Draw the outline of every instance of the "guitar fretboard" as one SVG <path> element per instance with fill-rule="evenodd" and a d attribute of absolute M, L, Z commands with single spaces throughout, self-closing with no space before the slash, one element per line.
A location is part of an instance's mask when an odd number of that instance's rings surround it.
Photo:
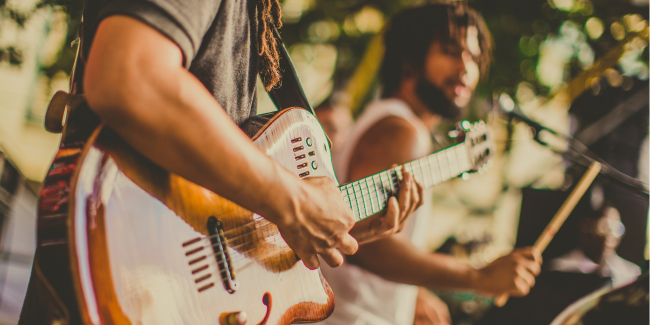
<path fill-rule="evenodd" d="M 399 190 L 399 182 L 403 178 L 402 170 L 410 172 L 416 181 L 425 188 L 431 187 L 455 177 L 471 169 L 467 150 L 464 145 L 459 144 L 427 156 L 347 184 L 339 187 L 346 203 L 351 207 L 355 217 L 355 221 L 360 221 L 383 210 L 389 197 L 397 194 Z"/>

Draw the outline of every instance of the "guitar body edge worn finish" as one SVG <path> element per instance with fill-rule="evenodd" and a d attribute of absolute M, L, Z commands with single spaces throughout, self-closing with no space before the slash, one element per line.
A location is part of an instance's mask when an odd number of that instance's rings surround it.
<path fill-rule="evenodd" d="M 178 176 L 165 171 L 138 154 L 107 128 L 99 127 L 85 145 L 71 183 L 68 213 L 68 237 L 71 268 L 81 319 L 88 324 L 228 324 L 229 314 L 242 311 L 247 314 L 249 324 L 285 324 L 320 321 L 328 317 L 334 309 L 334 295 L 319 270 L 308 270 L 283 240 L 276 226 L 265 219 L 209 191 Z M 253 139 L 254 143 L 298 177 L 325 176 L 335 179 L 327 140 L 318 121 L 306 110 L 295 108 L 279 112 Z"/>

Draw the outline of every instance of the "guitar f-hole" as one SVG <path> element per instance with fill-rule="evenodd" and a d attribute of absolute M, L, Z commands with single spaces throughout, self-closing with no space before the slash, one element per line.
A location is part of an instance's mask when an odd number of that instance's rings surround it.
<path fill-rule="evenodd" d="M 267 308 L 266 314 L 262 320 L 258 325 L 265 325 L 267 322 L 270 315 L 271 310 L 272 306 L 272 298 L 270 294 L 271 293 L 266 292 L 263 296 L 262 302 Z"/>
<path fill-rule="evenodd" d="M 232 312 L 228 313 L 222 313 L 219 318 L 220 325 L 240 325 L 240 319 L 246 319 L 247 317 L 245 313 L 241 312 Z M 263 296 L 262 300 L 263 304 L 267 307 L 267 310 L 264 317 L 257 325 L 266 325 L 270 316 L 272 305 L 272 298 L 270 293 L 266 292 Z"/>

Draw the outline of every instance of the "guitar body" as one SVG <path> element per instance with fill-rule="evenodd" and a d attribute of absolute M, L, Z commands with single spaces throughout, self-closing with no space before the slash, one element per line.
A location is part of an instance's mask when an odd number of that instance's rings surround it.
<path fill-rule="evenodd" d="M 334 309 L 334 296 L 319 270 L 309 270 L 299 261 L 280 235 L 276 226 L 265 219 L 209 191 L 178 176 L 167 172 L 139 155 L 108 129 L 100 126 L 93 133 L 83 148 L 68 152 L 74 173 L 65 191 L 47 190 L 47 178 L 41 195 L 39 222 L 39 246 L 41 237 L 41 224 L 50 211 L 67 209 L 65 242 L 76 300 L 80 319 L 87 324 L 228 324 L 232 313 L 242 311 L 248 315 L 248 324 L 285 324 L 320 321 L 328 317 Z M 267 123 L 253 139 L 255 144 L 298 177 L 327 176 L 335 180 L 327 139 L 316 119 L 306 110 L 295 108 L 282 111 Z M 61 150 L 54 163 L 63 157 Z"/>

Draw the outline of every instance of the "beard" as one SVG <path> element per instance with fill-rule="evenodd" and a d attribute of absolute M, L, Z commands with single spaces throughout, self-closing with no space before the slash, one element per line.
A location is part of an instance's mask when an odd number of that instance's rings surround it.
<path fill-rule="evenodd" d="M 459 118 L 461 114 L 461 109 L 450 100 L 447 97 L 442 89 L 426 80 L 424 78 L 420 78 L 415 89 L 416 94 L 425 105 L 431 113 L 439 115 L 443 118 L 453 120 Z"/>

